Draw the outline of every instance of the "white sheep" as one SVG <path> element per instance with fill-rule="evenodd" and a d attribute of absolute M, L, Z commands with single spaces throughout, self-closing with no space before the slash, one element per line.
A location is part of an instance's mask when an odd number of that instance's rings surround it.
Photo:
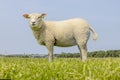
<path fill-rule="evenodd" d="M 94 32 L 93 33 L 93 39 L 96 40 L 98 36 L 94 29 L 91 27 L 90 26 L 85 20 L 77 18 L 73 19 L 66 20 L 60 21 L 44 21 L 44 18 L 46 14 L 44 13 L 41 14 L 35 13 L 31 14 L 24 14 L 23 16 L 28 19 L 29 19 L 30 28 L 32 29 L 33 33 L 39 44 L 46 46 L 48 50 L 48 55 L 49 61 L 52 61 L 53 59 L 53 47 L 55 46 L 59 46 L 64 47 L 73 46 L 77 45 L 80 51 L 81 55 L 82 62 L 83 60 L 84 62 L 87 58 L 87 42 L 89 38 L 90 34 L 90 31 Z"/>

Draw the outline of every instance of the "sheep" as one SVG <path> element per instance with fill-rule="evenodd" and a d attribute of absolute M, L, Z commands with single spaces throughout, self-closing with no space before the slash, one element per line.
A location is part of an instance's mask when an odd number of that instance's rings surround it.
<path fill-rule="evenodd" d="M 82 61 L 86 61 L 87 57 L 87 44 L 90 34 L 90 30 L 93 34 L 93 40 L 97 40 L 98 36 L 95 30 L 84 20 L 80 18 L 76 18 L 67 20 L 59 21 L 44 21 L 44 18 L 46 14 L 44 13 L 41 14 L 37 13 L 33 13 L 31 14 L 23 14 L 24 18 L 25 18 L 29 19 L 29 23 L 30 27 L 31 28 L 34 35 L 37 40 L 38 43 L 42 45 L 46 46 L 46 47 L 48 50 L 48 60 L 51 62 L 53 59 L 53 49 L 54 51 L 53 47 L 55 46 L 64 47 L 74 46 L 77 45 L 80 52 L 81 58 Z"/>

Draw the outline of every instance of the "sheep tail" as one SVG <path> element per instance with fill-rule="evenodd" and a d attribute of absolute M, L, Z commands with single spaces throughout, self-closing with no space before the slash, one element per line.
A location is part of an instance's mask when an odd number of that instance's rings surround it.
<path fill-rule="evenodd" d="M 90 26 L 90 30 L 92 31 L 93 35 L 93 40 L 96 41 L 98 37 L 98 35 L 94 29 Z"/>

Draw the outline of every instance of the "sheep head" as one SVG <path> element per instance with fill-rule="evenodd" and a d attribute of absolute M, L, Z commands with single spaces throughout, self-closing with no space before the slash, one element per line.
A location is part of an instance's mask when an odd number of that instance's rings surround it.
<path fill-rule="evenodd" d="M 31 14 L 23 14 L 24 18 L 29 19 L 29 22 L 31 29 L 35 30 L 39 30 L 41 28 L 43 20 L 46 14 L 44 13 L 41 14 L 35 13 Z"/>

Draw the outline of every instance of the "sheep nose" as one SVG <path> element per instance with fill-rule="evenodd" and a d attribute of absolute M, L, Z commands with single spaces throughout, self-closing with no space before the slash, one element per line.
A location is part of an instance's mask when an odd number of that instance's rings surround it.
<path fill-rule="evenodd" d="M 32 22 L 32 25 L 35 25 L 35 22 Z"/>

